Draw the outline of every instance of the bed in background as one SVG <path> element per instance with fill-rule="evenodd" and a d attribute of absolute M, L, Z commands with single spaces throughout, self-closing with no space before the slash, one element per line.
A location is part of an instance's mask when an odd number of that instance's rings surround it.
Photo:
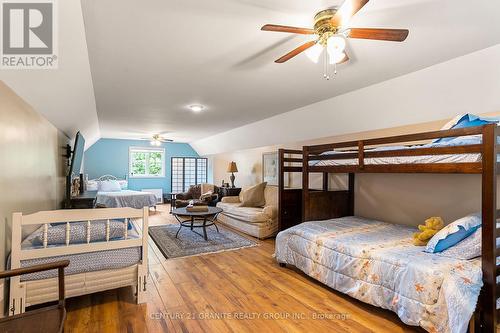
<path fill-rule="evenodd" d="M 94 180 L 87 181 L 87 190 L 92 191 L 90 190 L 98 191 L 97 194 L 95 204 L 96 207 L 116 208 L 123 207 L 129 207 L 139 209 L 145 207 L 156 207 L 158 200 L 154 194 L 140 191 L 128 190 L 128 183 L 126 179 L 121 180 L 114 176 L 110 175 L 106 175 Z"/>
<path fill-rule="evenodd" d="M 148 244 L 148 207 L 142 209 L 122 208 L 67 210 L 43 211 L 28 215 L 13 213 L 12 234 L 11 269 L 19 268 L 41 263 L 46 263 L 66 259 L 70 260 L 70 264 L 65 271 L 66 275 L 65 284 L 67 298 L 127 286 L 135 286 L 138 304 L 145 302 L 146 281 L 148 270 L 147 254 Z M 13 277 L 10 282 L 9 315 L 23 313 L 26 307 L 55 300 L 58 298 L 57 278 L 54 271 Z M 41 225 L 37 230 L 22 241 L 22 228 Z"/>

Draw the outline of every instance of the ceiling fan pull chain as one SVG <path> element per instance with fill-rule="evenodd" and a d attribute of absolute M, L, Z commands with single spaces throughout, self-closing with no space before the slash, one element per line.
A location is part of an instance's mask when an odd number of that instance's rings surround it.
<path fill-rule="evenodd" d="M 337 62 L 335 62 L 334 65 L 334 75 L 337 75 Z"/>
<path fill-rule="evenodd" d="M 326 80 L 330 80 L 329 69 L 329 56 L 328 52 L 325 52 L 325 60 L 326 76 Z"/>
<path fill-rule="evenodd" d="M 325 51 L 324 62 L 323 66 L 324 74 L 324 79 L 328 78 L 327 77 L 327 54 Z"/>

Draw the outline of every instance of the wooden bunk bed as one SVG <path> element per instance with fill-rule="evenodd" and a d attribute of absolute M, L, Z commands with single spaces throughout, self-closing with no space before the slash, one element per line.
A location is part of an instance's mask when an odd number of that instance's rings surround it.
<path fill-rule="evenodd" d="M 496 207 L 497 169 L 500 165 L 495 157 L 500 151 L 497 141 L 500 131 L 495 124 L 475 127 L 435 131 L 422 133 L 309 146 L 304 146 L 302 151 L 279 149 L 279 221 L 281 230 L 302 222 L 335 218 L 345 216 L 354 215 L 354 182 L 356 173 L 437 173 L 460 174 L 480 174 L 482 187 L 481 203 L 482 223 L 482 254 L 481 258 L 483 278 L 483 285 L 474 317 L 471 321 L 471 331 L 495 332 L 499 312 L 496 308 L 496 302 L 500 292 L 500 285 L 495 281 L 500 273 L 500 266 L 496 266 L 496 257 L 500 255 L 500 248 L 496 248 L 496 238 L 500 236 L 500 230 L 496 226 L 498 212 Z M 374 149 L 372 148 L 390 145 L 405 145 L 442 138 L 453 138 L 462 136 L 479 136 L 483 139 L 477 144 L 432 147 L 426 146 L 414 146 L 409 149 L 396 148 L 392 149 Z M 431 162 L 417 163 L 405 163 L 405 158 L 417 157 L 438 156 L 461 155 L 478 156 L 474 161 Z M 329 191 L 328 174 L 349 174 L 348 188 L 344 191 Z M 284 185 L 285 174 L 290 172 L 302 173 L 302 189 L 287 189 Z M 309 188 L 310 173 L 321 173 L 323 177 L 323 189 L 319 190 Z M 298 166 L 299 159 L 295 157 L 287 157 L 291 154 L 295 156 L 302 155 L 302 163 Z M 298 206 L 302 216 L 299 222 Z M 391 163 L 392 159 L 400 162 Z M 380 163 L 373 163 L 377 158 Z"/>

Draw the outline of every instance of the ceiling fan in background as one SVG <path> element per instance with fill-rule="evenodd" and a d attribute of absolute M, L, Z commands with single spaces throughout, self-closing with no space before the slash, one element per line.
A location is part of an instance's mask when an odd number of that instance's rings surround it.
<path fill-rule="evenodd" d="M 153 137 L 145 138 L 140 138 L 143 140 L 149 140 L 151 145 L 155 146 L 159 146 L 163 143 L 168 142 L 174 142 L 172 141 L 174 140 L 165 138 L 159 134 L 155 134 L 151 136 Z"/>
<path fill-rule="evenodd" d="M 325 67 L 324 78 L 329 79 L 328 65 L 335 65 L 334 73 L 336 74 L 336 65 L 347 62 L 349 58 L 346 51 L 346 38 L 368 39 L 377 40 L 400 42 L 404 41 L 410 32 L 406 29 L 353 28 L 349 28 L 347 25 L 349 21 L 369 0 L 347 0 L 339 7 L 335 7 L 318 12 L 314 18 L 314 28 L 304 28 L 288 26 L 268 24 L 264 25 L 261 30 L 266 31 L 281 32 L 306 35 L 316 35 L 315 39 L 307 42 L 298 47 L 275 61 L 277 63 L 283 63 L 305 51 L 307 56 L 316 64 L 325 49 Z"/>

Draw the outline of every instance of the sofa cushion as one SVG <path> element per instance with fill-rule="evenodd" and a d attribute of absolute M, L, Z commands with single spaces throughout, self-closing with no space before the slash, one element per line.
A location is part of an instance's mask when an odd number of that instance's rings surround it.
<path fill-rule="evenodd" d="M 223 209 L 223 214 L 229 217 L 251 223 L 263 223 L 273 218 L 265 213 L 263 208 L 253 207 L 241 207 L 239 203 L 235 203 L 219 202 L 216 207 Z"/>
<path fill-rule="evenodd" d="M 268 182 L 264 182 L 259 184 L 252 186 L 242 191 L 240 195 L 241 207 L 262 207 L 266 204 L 265 200 L 264 191 Z"/>

